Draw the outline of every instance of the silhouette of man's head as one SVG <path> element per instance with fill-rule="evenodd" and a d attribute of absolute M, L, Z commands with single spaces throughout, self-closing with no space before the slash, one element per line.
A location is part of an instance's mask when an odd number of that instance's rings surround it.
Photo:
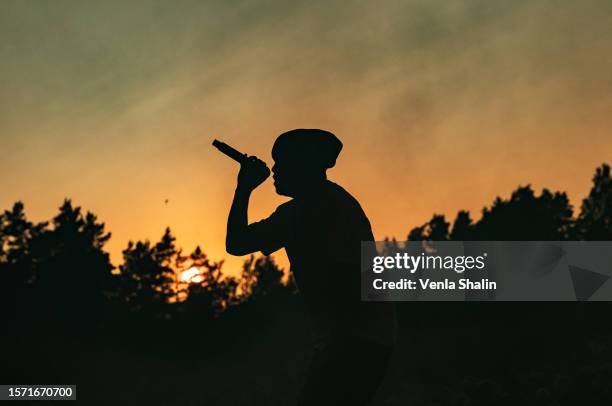
<path fill-rule="evenodd" d="M 272 149 L 272 156 L 274 160 L 273 172 L 274 184 L 278 194 L 294 197 L 302 192 L 326 179 L 326 170 L 334 166 L 337 158 L 342 148 L 342 143 L 335 135 L 330 132 L 318 129 L 296 129 L 281 134 L 276 140 Z"/>

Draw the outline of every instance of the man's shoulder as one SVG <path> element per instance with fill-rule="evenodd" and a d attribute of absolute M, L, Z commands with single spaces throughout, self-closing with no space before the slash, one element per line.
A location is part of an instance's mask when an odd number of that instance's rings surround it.
<path fill-rule="evenodd" d="M 281 204 L 275 209 L 274 214 L 283 216 L 288 215 L 294 212 L 295 211 L 296 203 L 294 199 L 292 199 L 288 201 Z"/>
<path fill-rule="evenodd" d="M 333 182 L 329 181 L 329 189 L 330 187 L 335 212 L 337 217 L 337 221 L 354 228 L 359 227 L 366 233 L 371 234 L 371 226 L 368 217 L 357 199 L 341 186 Z"/>
<path fill-rule="evenodd" d="M 337 205 L 342 206 L 343 209 L 354 209 L 363 212 L 362 208 L 360 204 L 357 199 L 344 188 L 332 181 L 328 181 L 328 189 L 332 198 Z"/>

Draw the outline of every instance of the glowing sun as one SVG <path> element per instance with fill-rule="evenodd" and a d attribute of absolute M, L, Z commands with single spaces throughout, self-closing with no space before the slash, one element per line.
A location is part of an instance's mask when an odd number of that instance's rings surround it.
<path fill-rule="evenodd" d="M 199 283 L 203 281 L 203 276 L 201 275 L 201 271 L 197 268 L 196 267 L 192 267 L 182 272 L 180 276 L 180 280 L 183 282 L 192 283 Z"/>

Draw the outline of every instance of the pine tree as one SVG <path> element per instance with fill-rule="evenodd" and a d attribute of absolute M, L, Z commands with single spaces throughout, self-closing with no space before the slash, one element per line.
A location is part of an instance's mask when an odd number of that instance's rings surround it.
<path fill-rule="evenodd" d="M 610 176 L 610 165 L 605 164 L 597 168 L 593 180 L 593 185 L 588 196 L 582 201 L 581 211 L 572 234 L 574 238 L 585 240 L 602 241 L 612 239 L 612 180 Z"/>

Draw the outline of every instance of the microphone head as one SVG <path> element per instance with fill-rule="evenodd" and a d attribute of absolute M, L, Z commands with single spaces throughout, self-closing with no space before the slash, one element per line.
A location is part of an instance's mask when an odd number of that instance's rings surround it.
<path fill-rule="evenodd" d="M 212 144 L 215 147 L 221 152 L 232 159 L 240 163 L 242 163 L 247 157 L 247 155 L 242 153 L 223 142 L 219 141 L 215 139 Z"/>

